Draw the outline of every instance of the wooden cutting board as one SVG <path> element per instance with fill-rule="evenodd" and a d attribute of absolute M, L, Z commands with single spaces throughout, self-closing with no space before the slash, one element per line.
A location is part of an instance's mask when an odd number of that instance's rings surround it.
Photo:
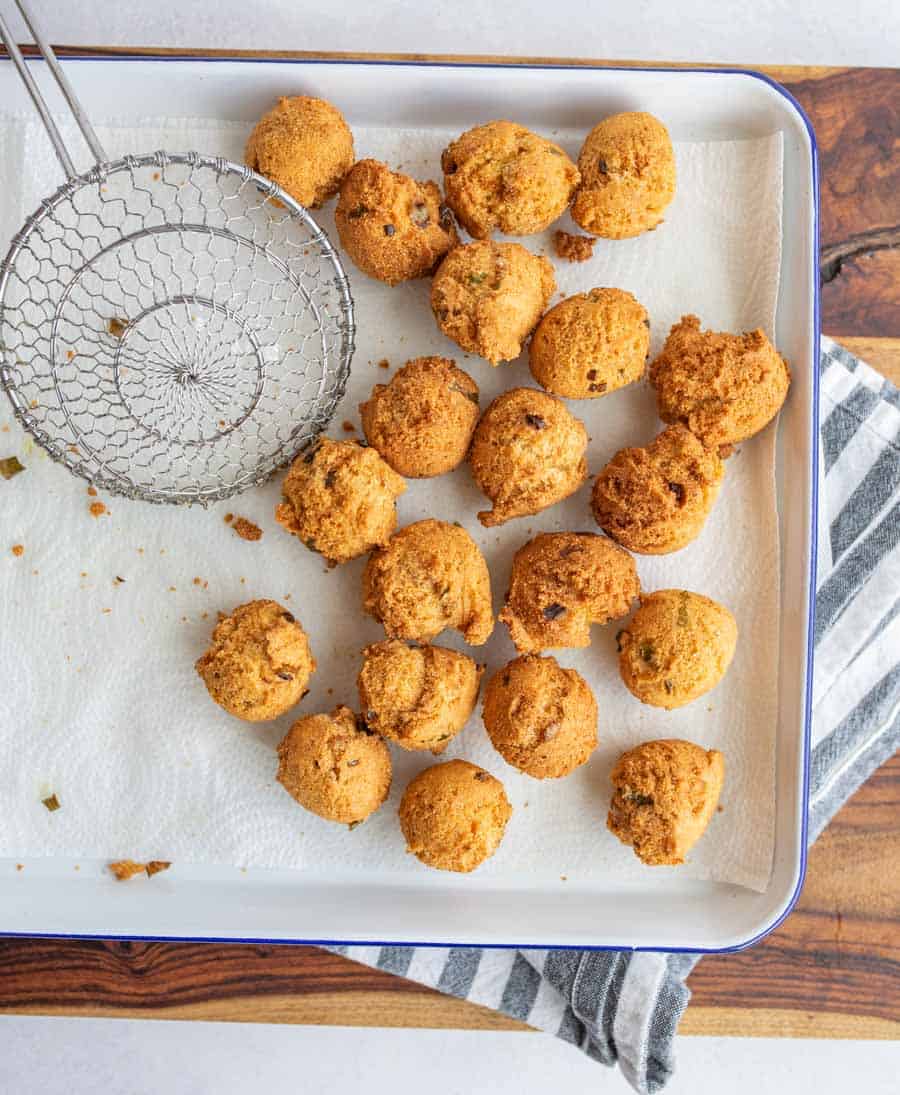
<path fill-rule="evenodd" d="M 811 851 L 806 885 L 797 908 L 777 931 L 748 952 L 705 957 L 691 976 L 692 999 L 679 1030 L 684 1034 L 900 1039 L 900 758 L 894 757 L 845 806 Z M 503 1016 L 310 947 L 31 940 L 0 940 L 0 1012 L 11 1013 L 386 1026 L 529 1029 Z M 810 115 L 820 145 L 821 205 L 822 329 L 900 385 L 900 70 L 766 67 L 762 70 L 786 86 Z M 440 60 L 554 64 L 554 59 L 330 54 L 57 47 L 60 55 L 172 55 L 350 59 Z M 641 67 L 639 63 L 555 59 L 555 63 Z"/>

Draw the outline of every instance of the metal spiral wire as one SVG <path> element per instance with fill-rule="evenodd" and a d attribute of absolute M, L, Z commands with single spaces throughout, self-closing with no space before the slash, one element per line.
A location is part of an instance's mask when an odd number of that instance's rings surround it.
<path fill-rule="evenodd" d="M 309 213 L 273 184 L 243 166 L 202 155 L 155 153 L 101 165 L 62 186 L 23 226 L 0 269 L 0 380 L 21 422 L 54 459 L 108 492 L 153 502 L 210 503 L 262 482 L 326 427 L 346 387 L 354 341 L 353 303 L 341 261 Z"/>

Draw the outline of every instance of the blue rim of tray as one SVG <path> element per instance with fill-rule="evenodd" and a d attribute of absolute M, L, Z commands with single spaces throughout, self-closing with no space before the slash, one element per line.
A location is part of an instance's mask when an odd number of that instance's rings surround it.
<path fill-rule="evenodd" d="M 738 67 L 697 65 L 676 68 L 648 65 L 584 64 L 519 62 L 512 58 L 507 62 L 360 58 L 353 55 L 335 58 L 276 56 L 255 57 L 185 53 L 171 55 L 137 52 L 108 55 L 87 50 L 83 53 L 66 53 L 63 60 L 72 61 L 179 63 L 184 62 L 270 64 L 382 66 L 386 67 L 596 71 L 635 71 L 671 74 L 692 73 L 744 76 L 763 82 L 788 102 L 807 130 L 810 146 L 813 205 L 813 348 L 812 407 L 814 426 L 811 437 L 809 598 L 807 616 L 806 684 L 804 710 L 801 801 L 802 805 L 800 867 L 795 888 L 785 906 L 767 926 L 742 942 L 723 947 L 632 947 L 568 944 L 549 948 L 544 944 L 486 943 L 263 938 L 258 937 L 151 935 L 127 935 L 111 933 L 7 932 L 0 930 L 0 938 L 40 938 L 222 943 L 280 945 L 343 946 L 467 947 L 481 949 L 540 949 L 649 952 L 696 954 L 732 953 L 749 948 L 773 932 L 793 910 L 803 888 L 808 864 L 808 819 L 811 736 L 818 526 L 819 462 L 820 284 L 818 268 L 820 213 L 818 147 L 812 123 L 800 103 L 784 86 L 762 72 Z"/>

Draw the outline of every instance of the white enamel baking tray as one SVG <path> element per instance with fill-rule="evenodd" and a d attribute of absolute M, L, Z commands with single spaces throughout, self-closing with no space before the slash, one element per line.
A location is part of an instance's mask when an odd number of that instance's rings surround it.
<path fill-rule="evenodd" d="M 586 130 L 601 116 L 630 108 L 662 114 L 675 140 L 703 140 L 783 134 L 783 241 L 776 342 L 793 366 L 793 391 L 780 419 L 778 476 L 782 597 L 777 745 L 776 840 L 772 874 L 766 892 L 648 873 L 646 882 L 573 882 L 551 891 L 527 878 L 475 888 L 453 875 L 422 888 L 414 881 L 384 883 L 288 871 L 176 866 L 149 885 L 118 885 L 98 862 L 30 859 L 24 872 L 12 860 L 0 860 L 0 933 L 209 940 L 658 949 L 713 951 L 749 946 L 781 922 L 799 895 L 805 869 L 817 468 L 818 285 L 817 256 L 818 193 L 814 134 L 799 106 L 785 91 L 758 73 L 708 70 L 624 70 L 599 67 L 545 67 L 484 64 L 161 58 L 74 59 L 67 63 L 89 115 L 105 116 L 113 99 L 118 119 L 166 115 L 255 120 L 279 93 L 308 91 L 339 101 L 351 124 L 464 128 L 483 118 L 513 116 L 540 131 L 565 123 Z M 8 112 L 27 112 L 29 104 L 9 62 L 0 62 L 0 102 Z"/>

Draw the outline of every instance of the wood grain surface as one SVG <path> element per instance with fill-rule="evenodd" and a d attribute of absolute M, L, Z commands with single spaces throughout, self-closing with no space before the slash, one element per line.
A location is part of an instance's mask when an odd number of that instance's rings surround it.
<path fill-rule="evenodd" d="M 807 880 L 797 908 L 776 932 L 746 953 L 705 957 L 690 977 L 693 998 L 679 1029 L 686 1034 L 876 1038 L 900 1038 L 900 757 L 880 769 L 845 806 L 811 851 Z M 0 1012 L 237 1021 L 526 1030 L 522 1023 L 308 947 L 31 940 L 0 940 Z M 786 85 L 811 117 L 819 142 L 821 176 L 822 328 L 900 384 L 900 71 L 771 66 L 763 71 Z M 58 49 L 64 55 L 218 55 L 206 50 Z M 355 59 L 355 55 L 278 53 L 287 58 Z M 639 67 L 639 63 L 585 60 L 558 62 Z M 511 63 L 554 63 L 552 58 L 520 58 Z M 274 54 L 219 52 L 222 56 L 262 57 Z M 411 59 L 394 55 L 377 55 L 381 59 Z"/>

